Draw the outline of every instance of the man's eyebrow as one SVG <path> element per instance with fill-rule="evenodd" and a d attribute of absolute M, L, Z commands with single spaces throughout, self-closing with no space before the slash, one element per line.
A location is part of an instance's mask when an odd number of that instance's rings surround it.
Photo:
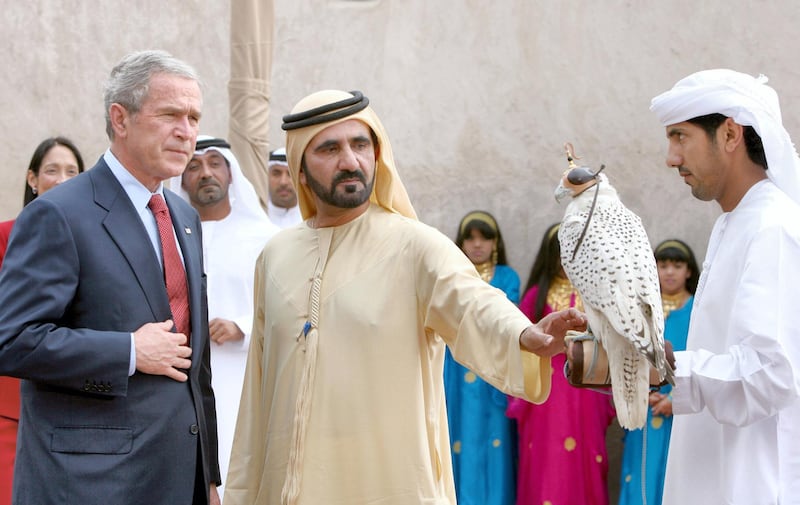
<path fill-rule="evenodd" d="M 329 139 L 314 147 L 314 151 L 324 150 L 325 149 L 338 145 L 339 143 L 337 140 L 333 139 Z"/>

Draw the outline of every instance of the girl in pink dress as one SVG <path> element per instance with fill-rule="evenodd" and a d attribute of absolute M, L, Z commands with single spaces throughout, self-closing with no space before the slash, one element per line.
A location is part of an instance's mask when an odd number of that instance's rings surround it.
<path fill-rule="evenodd" d="M 519 437 L 519 466 L 517 484 L 517 505 L 609 505 L 607 480 L 608 466 L 605 438 L 606 431 L 615 414 L 610 395 L 570 386 L 564 376 L 565 355 L 561 353 L 552 358 L 553 375 L 550 395 L 543 404 L 537 405 L 510 396 L 507 415 L 517 421 Z M 557 236 L 558 224 L 553 224 L 544 234 L 520 307 L 523 312 L 534 322 L 550 312 L 571 307 L 582 309 L 580 299 L 561 268 L 559 243 Z"/>

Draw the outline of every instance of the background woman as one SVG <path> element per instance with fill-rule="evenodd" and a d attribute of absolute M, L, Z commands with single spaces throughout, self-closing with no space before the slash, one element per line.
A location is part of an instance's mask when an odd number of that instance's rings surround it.
<path fill-rule="evenodd" d="M 608 462 L 605 440 L 606 431 L 615 415 L 610 395 L 570 386 L 563 373 L 566 356 L 562 352 L 551 359 L 553 370 L 551 391 L 546 403 L 536 405 L 517 398 L 509 398 L 507 415 L 516 420 L 519 433 L 519 467 L 516 504 L 520 505 L 537 504 L 568 505 L 572 504 L 593 505 L 608 505 L 609 501 L 607 484 Z M 553 224 L 545 231 L 519 308 L 534 322 L 551 312 L 572 307 L 583 309 L 578 295 L 563 271 L 560 260 L 560 247 L 557 235 L 559 224 Z"/>
<path fill-rule="evenodd" d="M 667 385 L 650 394 L 649 402 L 651 409 L 644 429 L 625 431 L 621 475 L 620 505 L 660 505 L 661 501 L 672 422 L 671 386 Z M 693 299 L 699 278 L 699 269 L 692 250 L 683 241 L 672 239 L 660 243 L 655 250 L 665 321 L 665 339 L 671 342 L 675 351 L 685 350 Z M 642 483 L 642 471 L 646 477 Z"/>
<path fill-rule="evenodd" d="M 64 181 L 75 176 L 84 170 L 84 164 L 78 149 L 70 140 L 63 137 L 52 137 L 41 142 L 34 152 L 28 168 L 24 194 L 24 206 L 40 195 Z M 18 379 L 0 376 L 0 505 L 9 505 L 11 501 L 11 493 L 20 400 Z M 14 221 L 0 222 L 0 269 L 3 260 Z"/>
<path fill-rule="evenodd" d="M 480 378 L 473 372 L 456 362 L 448 349 L 445 356 L 444 378 L 454 475 L 458 504 L 509 505 L 514 502 L 515 470 L 514 458 L 515 432 L 513 424 L 504 414 L 507 404 L 506 396 Z M 511 302 L 518 303 L 520 282 L 518 274 L 507 265 L 505 248 L 499 227 L 493 216 L 483 211 L 474 211 L 467 214 L 460 222 L 456 239 L 456 243 L 473 263 L 481 277 L 487 282 L 505 292 Z"/>

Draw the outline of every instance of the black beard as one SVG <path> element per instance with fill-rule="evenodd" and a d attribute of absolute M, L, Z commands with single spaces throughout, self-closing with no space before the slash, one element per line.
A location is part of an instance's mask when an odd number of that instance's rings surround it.
<path fill-rule="evenodd" d="M 354 208 L 358 207 L 369 200 L 374 184 L 374 175 L 371 181 L 367 182 L 366 177 L 361 170 L 340 172 L 334 177 L 330 187 L 326 187 L 319 181 L 315 179 L 310 175 L 308 170 L 305 170 L 306 179 L 309 187 L 324 203 L 339 208 Z M 353 183 L 343 183 L 341 181 L 355 178 L 359 179 L 365 187 L 358 191 Z M 340 184 L 344 184 L 344 193 L 338 193 L 337 188 Z"/>

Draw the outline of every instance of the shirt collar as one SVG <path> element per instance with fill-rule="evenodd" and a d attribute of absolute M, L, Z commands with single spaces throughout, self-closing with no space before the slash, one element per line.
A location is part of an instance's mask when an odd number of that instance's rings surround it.
<path fill-rule="evenodd" d="M 127 170 L 108 148 L 102 157 L 127 194 L 136 209 L 146 208 L 152 195 L 157 193 L 163 197 L 163 184 L 160 183 L 156 191 L 151 193 L 149 189 L 140 182 Z"/>

